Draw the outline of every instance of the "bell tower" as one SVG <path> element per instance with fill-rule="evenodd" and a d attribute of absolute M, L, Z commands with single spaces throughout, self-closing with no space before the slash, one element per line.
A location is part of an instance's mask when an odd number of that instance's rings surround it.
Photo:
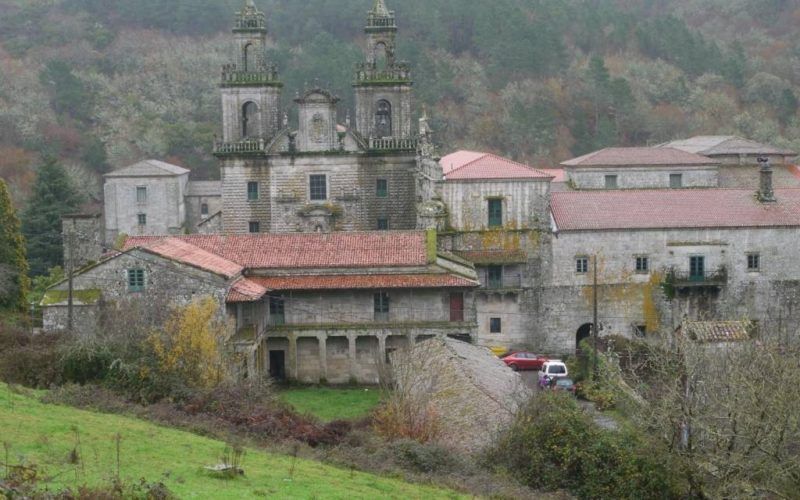
<path fill-rule="evenodd" d="M 355 80 L 356 130 L 365 138 L 370 140 L 395 139 L 407 139 L 412 137 L 411 125 L 412 101 L 412 85 L 410 68 L 408 63 L 396 60 L 395 56 L 397 28 L 394 11 L 389 11 L 383 0 L 376 0 L 367 17 L 365 55 L 365 60 L 357 64 Z"/>
<path fill-rule="evenodd" d="M 223 66 L 221 87 L 223 114 L 223 142 L 232 143 L 249 141 L 268 140 L 280 130 L 280 101 L 282 84 L 278 79 L 276 65 L 268 63 L 266 56 L 267 30 L 264 12 L 259 11 L 252 0 L 246 0 L 242 10 L 236 13 L 233 32 L 237 54 L 234 62 Z"/>

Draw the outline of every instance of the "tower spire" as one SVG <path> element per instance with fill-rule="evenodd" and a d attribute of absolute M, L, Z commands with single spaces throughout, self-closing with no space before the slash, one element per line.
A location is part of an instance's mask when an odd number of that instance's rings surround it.
<path fill-rule="evenodd" d="M 391 14 L 385 4 L 384 0 L 375 0 L 375 2 L 372 10 L 370 13 L 375 15 L 377 17 L 389 17 Z"/>

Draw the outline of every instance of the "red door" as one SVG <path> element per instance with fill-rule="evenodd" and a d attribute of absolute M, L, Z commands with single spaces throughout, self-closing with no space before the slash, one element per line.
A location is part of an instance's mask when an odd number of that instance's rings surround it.
<path fill-rule="evenodd" d="M 450 293 L 450 322 L 464 322 L 464 297 L 463 293 Z"/>

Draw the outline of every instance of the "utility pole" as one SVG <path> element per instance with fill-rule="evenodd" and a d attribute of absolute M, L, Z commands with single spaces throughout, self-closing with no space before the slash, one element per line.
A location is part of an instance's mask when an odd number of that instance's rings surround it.
<path fill-rule="evenodd" d="M 594 356 L 593 365 L 593 373 L 595 381 L 598 377 L 598 373 L 599 369 L 598 364 L 598 339 L 599 335 L 598 318 L 598 294 L 597 271 L 597 256 L 596 253 L 593 257 L 593 338 Z"/>
<path fill-rule="evenodd" d="M 73 266 L 74 258 L 74 234 L 71 230 L 67 235 L 67 261 L 68 293 L 68 306 L 67 329 L 70 334 L 73 330 L 73 308 L 73 276 L 74 264 Z"/>

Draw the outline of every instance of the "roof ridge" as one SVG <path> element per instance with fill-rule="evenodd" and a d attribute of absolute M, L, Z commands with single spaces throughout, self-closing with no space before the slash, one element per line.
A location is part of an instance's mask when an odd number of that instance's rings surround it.
<path fill-rule="evenodd" d="M 493 153 L 485 153 L 474 151 L 467 151 L 471 153 L 480 154 L 481 156 L 456 168 L 449 171 L 446 175 L 449 175 L 453 173 L 461 170 L 483 159 L 492 154 Z"/>

